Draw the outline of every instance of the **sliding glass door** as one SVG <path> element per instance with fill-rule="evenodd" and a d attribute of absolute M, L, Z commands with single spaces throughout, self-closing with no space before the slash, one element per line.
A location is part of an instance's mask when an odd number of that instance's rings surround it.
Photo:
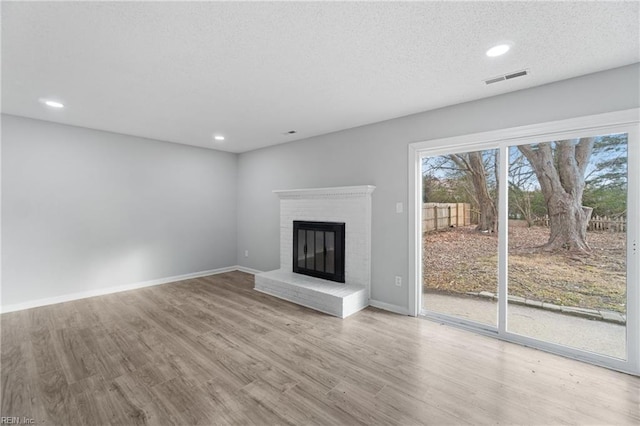
<path fill-rule="evenodd" d="M 423 264 L 423 308 L 436 313 L 444 314 L 488 326 L 497 327 L 498 276 L 498 168 L 499 151 L 495 148 L 469 152 L 454 152 L 444 155 L 424 157 L 422 163 L 422 204 Z"/>
<path fill-rule="evenodd" d="M 616 133 L 546 141 L 509 147 L 508 193 L 508 291 L 507 330 L 525 336 L 594 353 L 626 360 L 627 277 L 628 163 L 628 133 Z"/>
<path fill-rule="evenodd" d="M 424 316 L 495 334 L 501 338 L 640 375 L 640 292 L 638 280 L 640 187 L 638 113 L 634 110 L 528 127 L 412 144 L 410 151 L 414 193 L 412 222 L 415 230 L 411 247 L 416 257 L 410 268 L 416 273 L 416 308 Z"/>

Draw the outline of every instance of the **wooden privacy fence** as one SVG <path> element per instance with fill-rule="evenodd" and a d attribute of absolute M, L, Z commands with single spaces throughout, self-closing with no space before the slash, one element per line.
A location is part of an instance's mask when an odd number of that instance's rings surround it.
<path fill-rule="evenodd" d="M 469 203 L 423 203 L 423 209 L 422 213 L 423 223 L 423 232 L 461 226 L 469 226 L 472 222 L 472 211 Z"/>
<path fill-rule="evenodd" d="M 598 231 L 621 232 L 626 232 L 627 228 L 627 222 L 626 217 L 621 217 L 613 218 L 606 216 L 592 216 L 589 222 L 587 229 L 589 231 Z M 549 217 L 545 216 L 534 221 L 536 225 L 549 227 Z"/>

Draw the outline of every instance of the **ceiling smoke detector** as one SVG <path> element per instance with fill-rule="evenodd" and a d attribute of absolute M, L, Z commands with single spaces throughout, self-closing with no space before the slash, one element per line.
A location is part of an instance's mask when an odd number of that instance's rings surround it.
<path fill-rule="evenodd" d="M 522 70 L 513 72 L 485 80 L 484 81 L 486 85 L 494 84 L 495 83 L 512 79 L 529 75 L 529 70 L 525 69 L 526 70 Z"/>

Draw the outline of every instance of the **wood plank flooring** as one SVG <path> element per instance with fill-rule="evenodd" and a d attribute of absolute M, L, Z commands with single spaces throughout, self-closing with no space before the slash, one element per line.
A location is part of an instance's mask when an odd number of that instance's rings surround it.
<path fill-rule="evenodd" d="M 634 377 L 426 321 L 369 308 L 343 321 L 254 291 L 252 275 L 234 272 L 1 315 L 1 416 L 32 418 L 36 424 L 82 425 L 293 424 L 366 425 L 481 424 L 640 424 L 640 378 Z"/>

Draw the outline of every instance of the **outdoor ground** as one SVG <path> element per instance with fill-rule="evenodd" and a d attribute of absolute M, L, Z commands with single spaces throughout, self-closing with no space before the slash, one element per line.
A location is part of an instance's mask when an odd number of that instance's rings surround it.
<path fill-rule="evenodd" d="M 593 251 L 587 256 L 542 253 L 528 254 L 517 254 L 519 249 L 534 247 L 546 243 L 549 234 L 548 227 L 509 227 L 509 294 L 560 305 L 625 312 L 626 286 L 626 250 L 625 233 L 589 232 L 587 241 Z M 478 233 L 472 226 L 425 233 L 424 238 L 424 277 L 425 291 L 452 294 L 486 291 L 497 294 L 497 271 L 498 241 L 497 234 Z"/>

